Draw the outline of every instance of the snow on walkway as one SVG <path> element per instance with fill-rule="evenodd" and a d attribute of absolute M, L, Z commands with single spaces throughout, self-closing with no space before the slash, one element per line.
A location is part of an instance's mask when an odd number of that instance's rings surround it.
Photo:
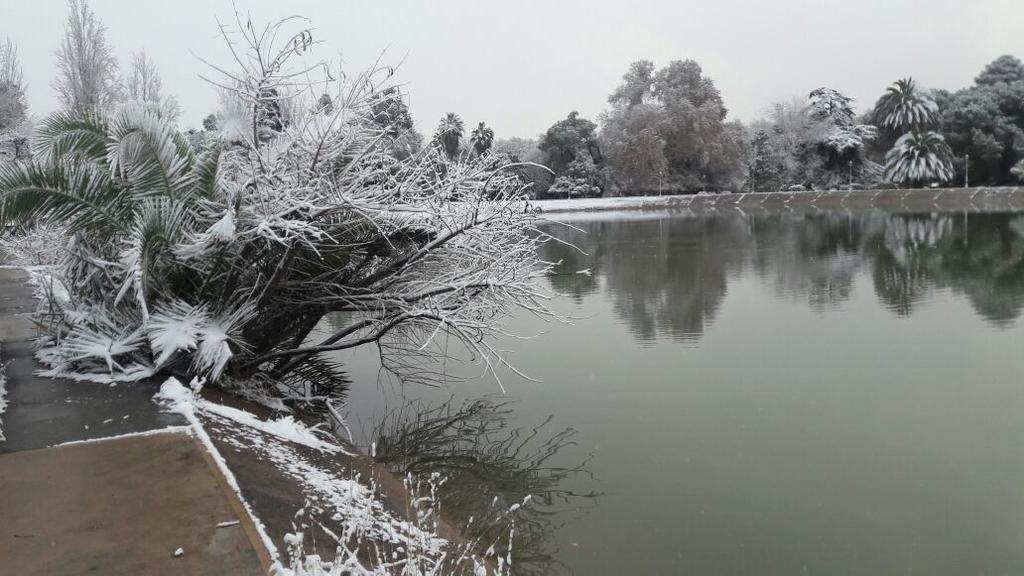
<path fill-rule="evenodd" d="M 440 537 L 439 523 L 431 491 L 441 479 L 431 478 L 420 492 L 409 478 L 404 488 L 412 492 L 412 521 L 387 506 L 375 478 L 364 478 L 346 466 L 358 457 L 335 442 L 320 437 L 323 433 L 287 416 L 267 421 L 250 412 L 212 402 L 198 396 L 199 385 L 186 386 L 172 377 L 165 382 L 154 399 L 170 411 L 183 415 L 193 427 L 242 501 L 276 562 L 274 574 L 280 576 L 321 576 L 347 574 L 361 576 L 399 573 L 412 575 L 451 573 L 450 566 L 469 574 L 506 573 L 506 559 L 478 558 L 471 553 L 477 547 Z M 237 478 L 227 465 L 230 459 L 252 472 L 252 466 L 264 471 L 257 483 L 275 493 L 296 493 L 268 509 L 266 498 L 259 498 L 264 513 L 275 514 L 275 530 L 282 528 L 281 507 L 293 504 L 299 512 L 289 521 L 296 523 L 283 539 L 286 554 L 282 554 L 245 496 Z M 333 561 L 328 563 L 308 552 L 303 532 L 309 532 L 312 525 L 336 547 Z M 243 485 L 252 478 L 241 476 Z"/>

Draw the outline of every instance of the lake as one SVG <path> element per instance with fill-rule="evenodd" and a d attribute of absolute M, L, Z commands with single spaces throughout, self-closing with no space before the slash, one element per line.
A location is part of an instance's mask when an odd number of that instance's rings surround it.
<path fill-rule="evenodd" d="M 542 383 L 503 374 L 504 395 L 493 378 L 472 378 L 440 388 L 400 385 L 380 372 L 373 351 L 344 354 L 354 381 L 348 405 L 354 435 L 399 470 L 453 474 L 448 510 L 458 518 L 480 517 L 497 496 L 504 504 L 535 493 L 518 520 L 517 560 L 522 573 L 627 574 L 1024 574 L 1024 336 L 1019 318 L 1024 302 L 1024 217 L 1012 214 L 887 215 L 880 213 L 688 216 L 644 212 L 627 217 L 579 219 L 550 231 L 581 249 L 548 244 L 543 257 L 561 262 L 548 287 L 557 295 L 553 306 L 573 322 L 545 324 L 531 318 L 513 318 L 511 329 L 538 337 L 508 343 L 514 364 Z M 405 405 L 413 397 L 431 405 Z M 453 366 L 453 375 L 476 369 Z"/>

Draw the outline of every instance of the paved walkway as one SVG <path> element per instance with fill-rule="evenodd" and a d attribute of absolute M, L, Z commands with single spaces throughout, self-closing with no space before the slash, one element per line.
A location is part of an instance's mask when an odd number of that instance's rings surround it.
<path fill-rule="evenodd" d="M 152 400 L 157 385 L 150 383 L 111 386 L 36 377 L 31 340 L 38 335 L 29 315 L 36 305 L 24 271 L 0 269 L 0 362 L 7 364 L 7 411 L 0 416 L 7 440 L 0 443 L 0 573 L 26 575 L 65 575 L 90 573 L 110 575 L 171 574 L 179 575 L 266 574 L 270 560 L 240 502 L 198 441 L 179 427 L 186 423 L 178 416 L 163 413 Z M 174 557 L 178 547 L 185 553 Z"/>

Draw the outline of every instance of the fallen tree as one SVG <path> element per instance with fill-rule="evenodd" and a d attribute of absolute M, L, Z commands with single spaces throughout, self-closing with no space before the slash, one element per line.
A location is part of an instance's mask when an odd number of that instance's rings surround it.
<path fill-rule="evenodd" d="M 334 78 L 327 64 L 298 65 L 315 45 L 308 30 L 286 33 L 298 20 L 290 19 L 261 28 L 239 21 L 235 36 L 223 34 L 235 61 L 231 71 L 219 66 L 216 84 L 238 103 L 236 116 L 227 119 L 218 138 L 197 149 L 149 108 L 129 104 L 115 111 L 58 112 L 40 124 L 31 161 L 0 167 L 0 222 L 10 224 L 42 222 L 67 229 L 66 247 L 53 275 L 66 290 L 50 290 L 45 309 L 54 340 L 41 356 L 53 366 L 52 374 L 94 379 L 136 380 L 161 372 L 204 379 L 272 402 L 321 407 L 348 385 L 340 365 L 329 356 L 333 351 L 376 344 L 386 367 L 407 378 L 431 378 L 433 362 L 457 346 L 490 370 L 508 364 L 490 342 L 503 331 L 501 319 L 516 309 L 552 318 L 537 280 L 548 273 L 549 265 L 537 259 L 537 245 L 550 239 L 536 229 L 515 165 L 484 158 L 450 160 L 434 145 L 411 155 L 392 154 L 394 133 L 379 116 L 381 98 L 399 98 L 397 90 L 386 90 L 393 71 L 381 66 L 358 76 Z M 315 340 L 310 337 L 329 313 L 338 329 Z"/>

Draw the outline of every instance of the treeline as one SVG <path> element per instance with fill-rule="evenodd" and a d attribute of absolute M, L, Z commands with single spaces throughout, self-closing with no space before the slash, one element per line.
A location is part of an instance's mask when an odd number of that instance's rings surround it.
<path fill-rule="evenodd" d="M 536 138 L 499 138 L 483 121 L 470 130 L 457 113 L 447 113 L 428 137 L 418 132 L 402 95 L 392 87 L 369 112 L 386 133 L 394 155 L 405 158 L 428 146 L 437 146 L 451 163 L 488 155 L 496 161 L 527 163 L 517 169 L 532 195 L 539 198 L 665 194 L 909 187 L 944 184 L 1007 185 L 1024 181 L 1024 66 L 1018 58 L 1005 54 L 983 68 L 972 86 L 956 91 L 922 89 L 911 77 L 894 82 L 865 114 L 855 115 L 852 99 L 832 87 L 816 88 L 804 98 L 774 103 L 764 117 L 746 125 L 729 117 L 718 88 L 694 60 L 675 60 L 660 69 L 646 59 L 632 64 L 608 99 L 608 107 L 594 122 L 573 111 Z M 119 102 L 137 101 L 173 120 L 180 110 L 173 98 L 163 94 L 159 73 L 145 53 L 136 53 L 122 76 L 101 24 L 82 0 L 72 0 L 64 40 L 57 54 L 58 74 L 53 85 L 66 109 L 103 108 Z M 16 48 L 9 41 L 0 47 L 0 157 L 25 157 L 32 130 Z M 222 90 L 218 110 L 204 119 L 202 127 L 184 131 L 197 148 L 212 139 L 231 139 L 232 133 L 252 127 L 237 111 L 246 107 L 228 90 Z M 268 93 L 261 130 L 279 130 L 295 112 Z M 328 112 L 333 104 L 325 95 L 315 105 Z"/>
<path fill-rule="evenodd" d="M 922 89 L 912 78 L 898 80 L 883 93 L 868 112 L 857 116 L 851 99 L 836 89 L 823 87 L 811 91 L 806 98 L 775 103 L 765 117 L 745 126 L 737 120 L 730 120 L 718 89 L 695 61 L 675 61 L 658 70 L 649 60 L 632 63 L 618 88 L 608 97 L 609 107 L 599 118 L 599 124 L 581 118 L 574 112 L 535 140 L 513 139 L 496 143 L 497 150 L 550 165 L 558 176 L 549 187 L 538 181 L 537 192 L 540 197 L 661 194 L 738 191 L 751 192 L 907 187 L 943 184 L 1008 185 L 1024 181 L 1024 66 L 1019 59 L 1006 54 L 984 67 L 972 86 L 955 92 Z"/>
<path fill-rule="evenodd" d="M 911 78 L 894 81 L 865 114 L 855 114 L 852 99 L 832 87 L 819 87 L 803 98 L 774 103 L 764 117 L 748 125 L 730 118 L 719 91 L 694 60 L 674 61 L 659 70 L 651 61 L 634 62 L 608 100 L 609 108 L 594 122 L 573 111 L 538 137 L 497 139 L 483 122 L 467 137 L 461 119 L 451 112 L 442 119 L 431 141 L 438 143 L 454 159 L 462 155 L 494 154 L 507 161 L 536 163 L 549 167 L 555 174 L 531 167 L 519 169 L 536 198 L 553 198 L 717 192 L 762 192 L 792 190 L 875 189 L 943 185 L 1012 185 L 1024 180 L 1024 63 L 1006 54 L 985 67 L 970 87 L 954 92 L 924 89 Z"/>

